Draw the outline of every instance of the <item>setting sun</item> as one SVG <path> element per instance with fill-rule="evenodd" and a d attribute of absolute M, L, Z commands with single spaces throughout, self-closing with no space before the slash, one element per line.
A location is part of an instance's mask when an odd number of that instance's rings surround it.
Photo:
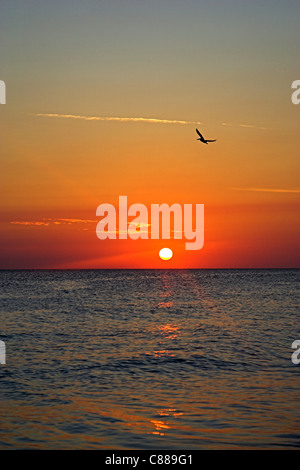
<path fill-rule="evenodd" d="M 170 260 L 168 259 L 172 258 L 173 254 L 172 250 L 168 248 L 162 248 L 159 253 L 160 258 L 163 260 Z"/>

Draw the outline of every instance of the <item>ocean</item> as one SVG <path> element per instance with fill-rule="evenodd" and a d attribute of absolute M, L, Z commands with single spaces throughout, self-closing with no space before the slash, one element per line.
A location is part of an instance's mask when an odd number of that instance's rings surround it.
<path fill-rule="evenodd" d="M 300 447 L 299 365 L 292 363 L 292 342 L 300 339 L 299 316 L 299 285 L 300 275 L 298 270 L 60 270 L 0 271 L 1 295 L 1 323 L 0 338 L 6 345 L 6 364 L 0 364 L 0 449 L 278 449 L 295 449 Z"/>

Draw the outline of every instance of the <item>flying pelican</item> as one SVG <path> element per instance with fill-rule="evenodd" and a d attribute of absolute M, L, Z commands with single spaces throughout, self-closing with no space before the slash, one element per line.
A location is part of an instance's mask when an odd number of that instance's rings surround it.
<path fill-rule="evenodd" d="M 208 144 L 208 142 L 214 142 L 217 140 L 208 140 L 204 139 L 204 138 L 201 133 L 200 133 L 198 129 L 196 129 L 197 134 L 201 137 L 198 139 L 196 140 L 198 140 L 205 144 Z"/>

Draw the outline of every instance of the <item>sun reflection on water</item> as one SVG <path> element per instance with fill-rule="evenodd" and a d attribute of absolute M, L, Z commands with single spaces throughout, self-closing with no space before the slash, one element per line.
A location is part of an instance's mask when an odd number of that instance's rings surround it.
<path fill-rule="evenodd" d="M 167 339 L 175 339 L 177 336 L 178 331 L 179 333 L 179 326 L 178 326 L 175 324 L 165 324 L 167 325 L 162 325 L 158 326 L 158 329 L 163 336 Z"/>

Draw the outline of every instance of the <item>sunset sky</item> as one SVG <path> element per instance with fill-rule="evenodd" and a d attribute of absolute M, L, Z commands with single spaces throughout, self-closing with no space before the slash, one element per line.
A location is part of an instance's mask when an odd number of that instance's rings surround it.
<path fill-rule="evenodd" d="M 300 267 L 300 192 L 299 133 L 300 107 L 291 103 L 291 83 L 300 77 L 299 41 L 300 1 L 180 0 L 74 0 L 70 1 L 2 0 L 0 6 L 0 79 L 6 82 L 6 105 L 0 105 L 1 194 L 0 213 L 1 244 L 0 269 L 60 268 L 261 268 Z M 118 204 L 119 195 L 128 195 L 128 204 L 180 203 L 205 204 L 204 248 L 198 251 L 185 251 L 185 240 L 99 240 L 96 235 L 96 208 L 102 203 Z M 164 247 L 172 248 L 174 255 L 170 261 L 161 261 L 157 253 Z M 205 146 L 196 140 L 196 127 L 209 139 L 218 140 Z"/>

